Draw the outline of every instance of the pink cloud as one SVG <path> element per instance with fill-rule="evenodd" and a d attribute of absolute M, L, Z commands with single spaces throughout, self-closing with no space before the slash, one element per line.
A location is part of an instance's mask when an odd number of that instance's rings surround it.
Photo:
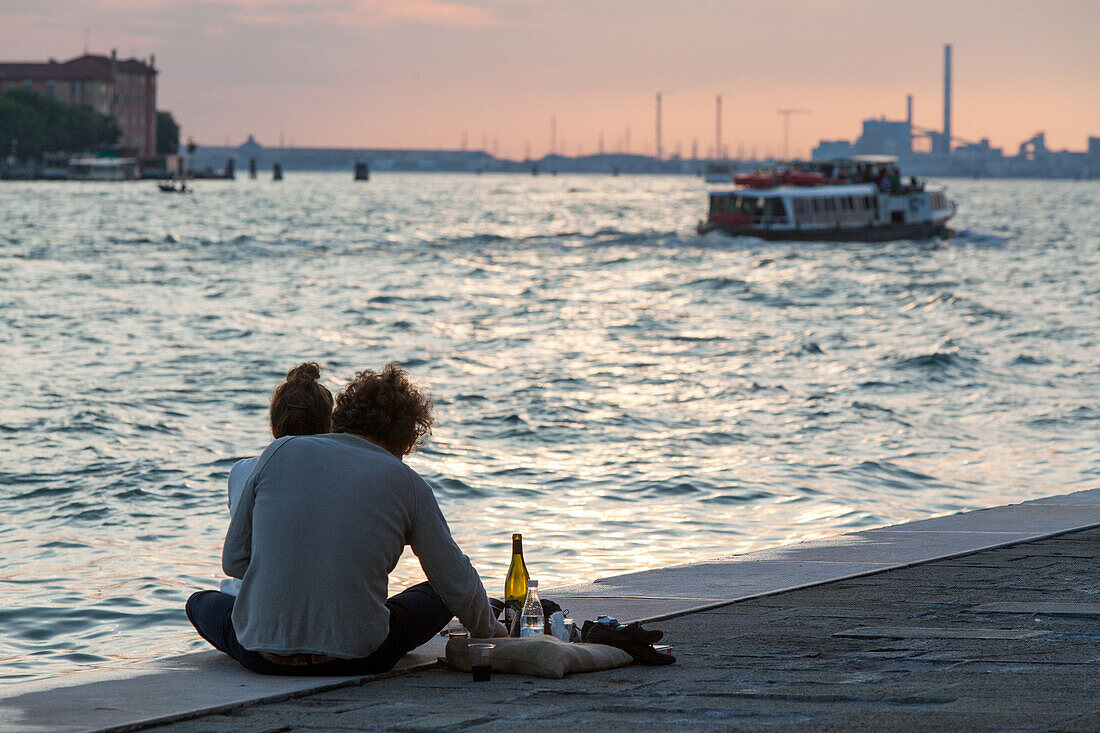
<path fill-rule="evenodd" d="M 490 27 L 502 24 L 489 7 L 472 3 L 443 0 L 210 0 L 203 4 L 207 13 L 212 6 L 218 8 L 235 21 L 248 25 L 271 26 L 284 26 L 304 23 L 359 27 L 375 27 L 405 24 L 416 24 L 449 27 Z M 183 0 L 99 0 L 94 4 L 104 10 L 133 12 L 137 11 L 164 10 L 188 12 L 188 4 Z M 527 0 L 494 0 L 498 3 L 523 1 Z"/>
<path fill-rule="evenodd" d="M 376 3 L 385 7 L 385 12 L 394 18 L 438 25 L 473 27 L 484 27 L 498 24 L 492 13 L 484 7 L 436 0 L 401 0 L 397 2 Z"/>

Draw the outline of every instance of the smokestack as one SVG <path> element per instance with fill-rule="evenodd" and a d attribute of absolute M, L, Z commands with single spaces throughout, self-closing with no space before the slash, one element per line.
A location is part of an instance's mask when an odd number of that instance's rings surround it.
<path fill-rule="evenodd" d="M 943 127 L 944 143 L 944 149 L 947 154 L 950 154 L 952 147 L 951 118 L 951 63 L 952 49 L 951 44 L 946 44 L 944 48 L 944 123 Z"/>
<path fill-rule="evenodd" d="M 715 160 L 720 160 L 723 158 L 722 153 L 721 130 L 722 95 L 717 95 L 716 100 L 716 139 L 715 152 L 714 156 Z"/>
<path fill-rule="evenodd" d="M 908 94 L 907 99 L 906 126 L 906 148 L 904 151 L 907 155 L 912 154 L 913 150 L 912 139 L 913 141 L 913 94 Z"/>

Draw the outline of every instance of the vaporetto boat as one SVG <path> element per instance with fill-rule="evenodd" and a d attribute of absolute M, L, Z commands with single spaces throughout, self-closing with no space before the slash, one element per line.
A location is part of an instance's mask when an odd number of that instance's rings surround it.
<path fill-rule="evenodd" d="M 814 241 L 886 241 L 904 239 L 928 239 L 945 233 L 947 221 L 955 215 L 956 205 L 946 197 L 945 187 L 925 184 L 914 178 L 902 183 L 895 158 L 887 156 L 858 156 L 834 162 L 792 164 L 781 170 L 762 170 L 733 178 L 736 185 L 732 190 L 711 190 L 708 218 L 698 225 L 699 234 L 716 231 L 736 236 L 751 236 L 771 240 Z"/>

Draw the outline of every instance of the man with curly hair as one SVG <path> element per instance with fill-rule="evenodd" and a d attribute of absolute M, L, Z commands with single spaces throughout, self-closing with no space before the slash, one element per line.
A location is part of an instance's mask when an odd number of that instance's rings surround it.
<path fill-rule="evenodd" d="M 360 371 L 337 397 L 333 417 L 334 434 L 281 437 L 266 448 L 248 478 L 223 547 L 224 572 L 243 581 L 235 603 L 230 596 L 210 591 L 194 595 L 187 603 L 188 617 L 206 640 L 254 672 L 277 674 L 351 675 L 377 673 L 391 669 L 402 655 L 431 639 L 456 615 L 474 637 L 505 636 L 507 630 L 495 619 L 478 574 L 453 539 L 430 486 L 401 460 L 430 434 L 432 402 L 395 362 L 378 372 Z M 406 544 L 413 547 L 428 580 L 387 599 L 387 581 Z"/>

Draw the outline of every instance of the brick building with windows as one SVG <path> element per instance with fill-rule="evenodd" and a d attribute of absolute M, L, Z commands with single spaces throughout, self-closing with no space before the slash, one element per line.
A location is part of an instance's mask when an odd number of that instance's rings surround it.
<path fill-rule="evenodd" d="M 28 88 L 60 102 L 75 105 L 85 105 L 113 119 L 121 131 L 119 146 L 122 151 L 145 157 L 155 156 L 157 150 L 156 79 L 155 58 L 151 55 L 148 61 L 131 58 L 122 61 L 113 49 L 110 57 L 86 54 L 62 63 L 52 59 L 44 63 L 0 63 L 0 93 L 16 88 Z"/>

